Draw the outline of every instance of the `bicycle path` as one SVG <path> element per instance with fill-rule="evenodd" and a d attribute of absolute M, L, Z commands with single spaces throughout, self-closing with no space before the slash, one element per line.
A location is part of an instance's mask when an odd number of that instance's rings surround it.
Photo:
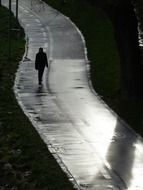
<path fill-rule="evenodd" d="M 20 65 L 17 74 L 14 88 L 17 99 L 24 112 L 30 120 L 37 131 L 61 167 L 67 174 L 74 185 L 76 189 L 85 190 L 143 190 L 142 178 L 143 172 L 143 139 L 139 136 L 106 105 L 92 89 L 89 82 L 88 73 L 88 68 L 85 42 L 83 36 L 74 24 L 66 17 L 54 9 L 38 0 L 19 0 L 19 18 L 20 22 L 24 28 L 27 36 L 27 41 L 26 52 Z M 40 47 L 43 47 L 47 54 L 50 61 L 50 67 L 45 73 L 42 87 L 38 87 L 37 75 L 34 66 L 35 55 Z M 8 0 L 1 0 L 4 5 L 8 6 Z M 15 12 L 15 0 L 12 4 L 13 11 Z"/>

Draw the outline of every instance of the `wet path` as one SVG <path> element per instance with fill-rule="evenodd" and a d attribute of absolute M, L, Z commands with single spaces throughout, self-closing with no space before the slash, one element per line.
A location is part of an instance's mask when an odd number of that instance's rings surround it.
<path fill-rule="evenodd" d="M 28 46 L 26 55 L 28 59 L 24 58 L 19 68 L 15 84 L 15 92 L 19 103 L 48 147 L 59 163 L 63 170 L 67 172 L 71 181 L 75 184 L 77 189 L 85 190 L 143 190 L 142 178 L 143 172 L 143 140 L 138 136 L 106 106 L 90 88 L 87 75 L 87 65 L 86 50 L 84 45 L 84 41 L 80 33 L 75 26 L 69 19 L 65 17 L 55 10 L 36 0 L 19 1 L 19 2 L 19 18 L 21 23 L 24 28 L 27 35 L 27 44 Z M 40 89 L 37 84 L 37 74 L 34 68 L 34 64 L 35 54 L 40 46 L 44 47 L 50 61 L 50 68 L 45 73 L 43 86 Z M 6 4 L 9 1 L 3 0 L 2 2 Z M 12 6 L 15 10 L 15 1 Z"/>

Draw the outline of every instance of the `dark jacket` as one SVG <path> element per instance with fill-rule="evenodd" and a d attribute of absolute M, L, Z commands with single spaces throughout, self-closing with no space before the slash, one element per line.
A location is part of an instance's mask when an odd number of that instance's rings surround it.
<path fill-rule="evenodd" d="M 45 52 L 39 52 L 36 54 L 35 65 L 35 69 L 37 70 L 41 70 L 45 68 L 45 66 L 49 67 L 48 66 L 47 56 Z"/>

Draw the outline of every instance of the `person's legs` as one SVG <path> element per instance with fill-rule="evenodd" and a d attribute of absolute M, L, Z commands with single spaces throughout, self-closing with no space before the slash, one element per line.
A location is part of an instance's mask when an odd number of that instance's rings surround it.
<path fill-rule="evenodd" d="M 40 86 L 42 84 L 42 80 L 44 69 L 44 68 L 40 69 L 38 71 L 38 80 Z"/>

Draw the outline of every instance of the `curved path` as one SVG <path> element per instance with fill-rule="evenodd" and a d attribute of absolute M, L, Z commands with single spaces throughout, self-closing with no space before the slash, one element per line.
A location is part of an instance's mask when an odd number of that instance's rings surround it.
<path fill-rule="evenodd" d="M 27 51 L 23 60 L 20 65 L 17 75 L 15 85 L 15 93 L 20 105 L 46 144 L 48 148 L 55 157 L 64 171 L 68 174 L 70 179 L 77 189 L 96 190 L 143 190 L 142 178 L 143 172 L 143 140 L 137 135 L 114 113 L 107 106 L 89 86 L 88 77 L 87 73 L 88 69 L 85 44 L 82 36 L 73 23 L 67 18 L 47 5 L 38 0 L 19 0 L 19 19 L 26 32 L 27 38 Z M 35 55 L 40 46 L 44 47 L 50 61 L 50 67 L 45 73 L 43 86 L 40 89 L 37 84 L 37 74 L 34 68 L 34 63 Z M 2 0 L 4 5 L 8 7 L 8 0 Z M 15 11 L 15 0 L 12 4 L 13 11 Z"/>

